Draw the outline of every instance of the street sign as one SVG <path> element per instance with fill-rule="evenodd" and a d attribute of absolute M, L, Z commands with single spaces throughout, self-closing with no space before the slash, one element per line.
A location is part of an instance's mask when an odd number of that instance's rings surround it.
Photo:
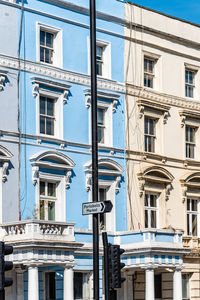
<path fill-rule="evenodd" d="M 96 214 L 100 214 L 109 212 L 111 211 L 113 206 L 111 201 L 109 200 L 105 201 L 104 201 L 85 203 L 82 204 L 82 215 Z"/>

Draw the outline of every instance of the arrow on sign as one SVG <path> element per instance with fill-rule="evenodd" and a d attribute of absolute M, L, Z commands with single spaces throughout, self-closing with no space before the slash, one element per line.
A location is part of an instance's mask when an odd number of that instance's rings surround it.
<path fill-rule="evenodd" d="M 109 200 L 105 201 L 104 201 L 85 203 L 82 204 L 82 215 L 97 214 L 107 213 L 111 211 L 113 206 L 111 201 Z"/>

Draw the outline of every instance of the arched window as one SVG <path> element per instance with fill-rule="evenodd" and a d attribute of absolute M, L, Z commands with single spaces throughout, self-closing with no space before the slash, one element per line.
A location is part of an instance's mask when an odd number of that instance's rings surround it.
<path fill-rule="evenodd" d="M 36 187 L 36 215 L 38 219 L 47 220 L 66 221 L 66 208 L 65 189 L 70 187 L 70 183 L 71 171 L 75 164 L 69 157 L 64 154 L 60 152 L 54 151 L 45 151 L 36 154 L 32 156 L 30 160 L 32 165 L 32 177 L 33 183 Z"/>
<path fill-rule="evenodd" d="M 143 170 L 139 174 L 138 172 L 139 186 L 140 196 L 143 202 L 142 204 L 144 208 L 144 219 L 143 223 L 145 228 L 158 228 L 166 226 L 163 221 L 162 214 L 164 215 L 166 213 L 165 208 L 165 202 L 160 199 L 169 200 L 169 195 L 173 178 L 173 176 L 165 169 L 161 167 L 152 166 Z"/>
<path fill-rule="evenodd" d="M 180 180 L 182 188 L 182 202 L 185 203 L 186 208 L 187 222 L 187 227 L 186 232 L 188 236 L 200 236 L 200 172 L 194 172 L 196 173 L 192 173 L 188 174 L 188 173 Z"/>
<path fill-rule="evenodd" d="M 121 179 L 121 175 L 124 171 L 120 164 L 113 160 L 109 159 L 100 158 L 98 162 L 99 187 L 99 200 L 101 201 L 110 200 L 113 205 L 112 211 L 109 213 L 100 215 L 100 229 L 110 230 L 114 231 L 116 227 L 115 220 L 115 194 L 119 191 L 119 187 Z M 91 192 L 92 186 L 92 162 L 90 161 L 84 165 L 84 169 L 86 174 L 86 188 L 89 193 L 89 201 L 92 201 L 92 196 Z M 91 227 L 91 218 L 90 220 L 90 229 Z"/>

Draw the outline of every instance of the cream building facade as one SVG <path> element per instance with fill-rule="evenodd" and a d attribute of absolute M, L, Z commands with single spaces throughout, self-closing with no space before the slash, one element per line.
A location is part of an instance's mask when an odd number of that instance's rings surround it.
<path fill-rule="evenodd" d="M 128 212 L 129 230 L 143 231 L 148 229 L 160 232 L 167 230 L 179 230 L 183 232 L 183 246 L 186 251 L 183 257 L 183 264 L 181 268 L 182 280 L 182 292 L 180 284 L 176 292 L 174 269 L 163 266 L 159 269 L 156 265 L 152 265 L 154 276 L 151 280 L 153 290 L 151 298 L 144 292 L 148 293 L 147 289 L 148 273 L 140 269 L 132 269 L 132 273 L 134 299 L 200 299 L 200 54 L 200 26 L 156 12 L 134 4 L 127 1 L 125 12 L 125 18 L 127 22 L 125 28 L 125 77 L 127 94 L 126 99 L 126 134 L 127 156 L 128 190 Z"/>

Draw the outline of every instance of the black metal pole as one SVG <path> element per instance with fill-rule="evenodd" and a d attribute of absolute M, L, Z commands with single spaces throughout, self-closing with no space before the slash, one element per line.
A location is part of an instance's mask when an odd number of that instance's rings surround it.
<path fill-rule="evenodd" d="M 5 300 L 5 292 L 4 288 L 1 292 L 0 290 L 0 300 Z"/>
<path fill-rule="evenodd" d="M 105 232 L 103 232 L 102 235 L 103 244 L 104 248 L 104 288 L 105 300 L 109 300 L 109 267 L 108 250 L 108 244 L 107 233 Z"/>
<path fill-rule="evenodd" d="M 95 0 L 90 0 L 90 43 L 91 65 L 91 109 L 92 131 L 92 202 L 98 201 L 98 151 L 97 128 L 97 86 L 96 63 L 96 9 Z M 93 300 L 99 300 L 99 231 L 98 218 L 98 214 L 94 214 L 93 217 Z"/>

